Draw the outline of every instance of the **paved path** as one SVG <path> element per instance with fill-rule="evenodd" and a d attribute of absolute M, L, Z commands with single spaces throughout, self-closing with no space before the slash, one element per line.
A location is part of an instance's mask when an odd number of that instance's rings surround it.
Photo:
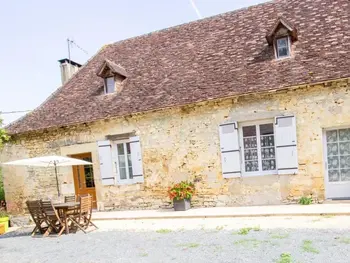
<path fill-rule="evenodd" d="M 187 211 L 180 211 L 176 212 L 172 209 L 162 210 L 146 210 L 124 211 L 96 212 L 92 215 L 94 220 L 108 220 L 137 219 L 147 219 L 170 218 L 222 218 L 226 217 L 269 216 L 306 216 L 329 215 L 350 215 L 350 203 L 336 203 L 334 204 L 318 204 L 305 206 L 299 205 L 286 205 L 264 206 L 233 207 L 223 207 L 203 208 L 191 209 Z"/>
<path fill-rule="evenodd" d="M 342 263 L 349 262 L 350 248 L 350 216 L 327 216 L 309 217 L 299 216 L 292 217 L 216 218 L 189 219 L 126 220 L 96 221 L 100 229 L 85 235 L 81 232 L 60 237 L 34 238 L 28 236 L 30 229 L 21 229 L 0 237 L 0 263 L 15 262 L 126 262 L 198 262 L 202 263 L 211 262 L 255 262 L 263 263 L 267 262 L 288 263 L 295 262 L 312 263 L 333 262 Z"/>

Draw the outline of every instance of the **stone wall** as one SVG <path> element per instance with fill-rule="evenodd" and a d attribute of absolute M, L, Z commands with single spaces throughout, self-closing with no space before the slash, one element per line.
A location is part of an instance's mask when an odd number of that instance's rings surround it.
<path fill-rule="evenodd" d="M 301 196 L 312 194 L 315 199 L 324 200 L 324 176 L 322 135 L 324 128 L 350 125 L 350 80 L 346 79 L 310 86 L 295 87 L 287 91 L 282 91 L 265 94 L 254 94 L 217 101 L 198 103 L 198 104 L 102 121 L 67 128 L 63 128 L 37 133 L 31 133 L 14 138 L 15 142 L 4 149 L 0 161 L 12 160 L 42 155 L 55 154 L 65 155 L 92 152 L 98 204 L 100 208 L 127 209 L 146 209 L 164 207 L 169 207 L 171 203 L 166 194 L 167 189 L 171 184 L 185 179 L 195 181 L 197 192 L 193 200 L 194 206 L 224 206 L 274 204 L 293 201 Z M 276 115 L 295 114 L 297 123 L 299 173 L 295 175 L 273 175 L 225 179 L 221 176 L 221 167 L 218 126 L 226 121 L 234 120 L 239 122 L 266 119 L 273 119 Z M 105 135 L 128 133 L 135 132 L 141 138 L 145 182 L 141 184 L 114 186 L 102 186 L 99 173 L 99 164 L 96 141 L 105 139 Z M 22 212 L 23 202 L 27 199 L 39 197 L 55 197 L 56 191 L 53 171 L 48 169 L 4 167 L 4 181 L 9 210 L 13 212 Z M 74 191 L 71 168 L 60 168 L 59 180 L 64 195 Z"/>

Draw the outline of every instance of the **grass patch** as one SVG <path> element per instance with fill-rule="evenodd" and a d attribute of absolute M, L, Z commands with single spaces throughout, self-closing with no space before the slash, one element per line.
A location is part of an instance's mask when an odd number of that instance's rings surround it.
<path fill-rule="evenodd" d="M 292 257 L 290 253 L 283 253 L 279 256 L 281 257 L 275 262 L 280 263 L 291 263 L 292 261 Z"/>
<path fill-rule="evenodd" d="M 285 239 L 289 237 L 289 234 L 287 233 L 285 234 L 275 234 L 271 235 L 271 238 L 274 239 Z"/>
<path fill-rule="evenodd" d="M 340 238 L 339 241 L 341 243 L 346 244 L 350 244 L 350 238 Z"/>
<path fill-rule="evenodd" d="M 246 235 L 253 229 L 250 227 L 246 227 L 248 228 L 243 228 L 239 229 L 238 234 L 241 235 Z"/>
<path fill-rule="evenodd" d="M 320 252 L 314 247 L 313 248 L 312 241 L 310 240 L 304 240 L 301 248 L 303 248 L 301 249 L 305 252 L 317 254 Z"/>
<path fill-rule="evenodd" d="M 336 215 L 329 214 L 327 215 L 322 215 L 323 218 L 332 218 Z"/>
<path fill-rule="evenodd" d="M 177 245 L 178 247 L 189 248 L 195 248 L 200 246 L 200 244 L 196 243 L 184 243 L 186 244 L 181 244 Z"/>
<path fill-rule="evenodd" d="M 306 196 L 302 197 L 299 199 L 299 204 L 304 205 L 310 205 L 312 202 L 313 201 L 311 197 L 304 197 Z"/>
<path fill-rule="evenodd" d="M 256 239 L 240 239 L 242 240 L 235 241 L 234 244 L 236 245 L 240 245 L 246 247 L 256 247 L 263 242 Z"/>
<path fill-rule="evenodd" d="M 139 256 L 142 257 L 147 257 L 148 255 L 148 253 L 140 253 Z"/>
<path fill-rule="evenodd" d="M 251 229 L 254 231 L 261 231 L 261 230 L 260 226 L 256 226 Z"/>
<path fill-rule="evenodd" d="M 170 229 L 160 229 L 155 232 L 163 234 L 171 233 L 173 231 Z"/>
<path fill-rule="evenodd" d="M 217 226 L 216 229 L 218 231 L 220 231 L 224 229 L 224 226 Z"/>

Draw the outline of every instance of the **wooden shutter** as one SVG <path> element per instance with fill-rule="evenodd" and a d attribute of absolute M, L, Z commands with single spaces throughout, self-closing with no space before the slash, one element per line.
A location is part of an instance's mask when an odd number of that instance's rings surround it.
<path fill-rule="evenodd" d="M 237 122 L 233 122 L 220 125 L 219 129 L 220 133 L 221 160 L 222 164 L 222 169 L 223 177 L 226 178 L 241 177 L 241 162 L 239 142 L 238 135 L 238 129 Z"/>
<path fill-rule="evenodd" d="M 142 157 L 141 149 L 140 140 L 138 136 L 130 137 L 131 162 L 132 161 L 133 181 L 136 182 L 143 182 L 144 180 L 143 174 Z"/>
<path fill-rule="evenodd" d="M 115 175 L 114 177 L 112 158 L 111 145 L 110 141 L 98 141 L 98 149 L 100 165 L 100 172 L 103 186 L 104 185 L 114 185 L 115 183 Z"/>
<path fill-rule="evenodd" d="M 278 174 L 296 174 L 298 171 L 297 145 L 296 126 L 296 121 L 294 116 L 279 116 L 275 118 L 276 155 L 277 161 L 277 166 Z"/>

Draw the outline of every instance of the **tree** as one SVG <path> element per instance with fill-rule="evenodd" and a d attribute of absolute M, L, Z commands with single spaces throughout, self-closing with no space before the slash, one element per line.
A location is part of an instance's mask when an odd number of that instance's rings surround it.
<path fill-rule="evenodd" d="M 1 150 L 5 142 L 7 142 L 10 138 L 7 134 L 5 130 L 2 126 L 3 126 L 2 123 L 3 123 L 1 117 L 0 120 L 0 150 Z M 2 177 L 2 171 L 0 166 L 0 201 L 3 200 L 5 200 L 5 196 Z M 0 208 L 1 210 L 1 205 Z"/>
<path fill-rule="evenodd" d="M 7 134 L 5 130 L 2 126 L 3 122 L 1 118 L 0 119 L 0 149 L 2 148 L 4 143 L 8 141 L 10 138 Z"/>

